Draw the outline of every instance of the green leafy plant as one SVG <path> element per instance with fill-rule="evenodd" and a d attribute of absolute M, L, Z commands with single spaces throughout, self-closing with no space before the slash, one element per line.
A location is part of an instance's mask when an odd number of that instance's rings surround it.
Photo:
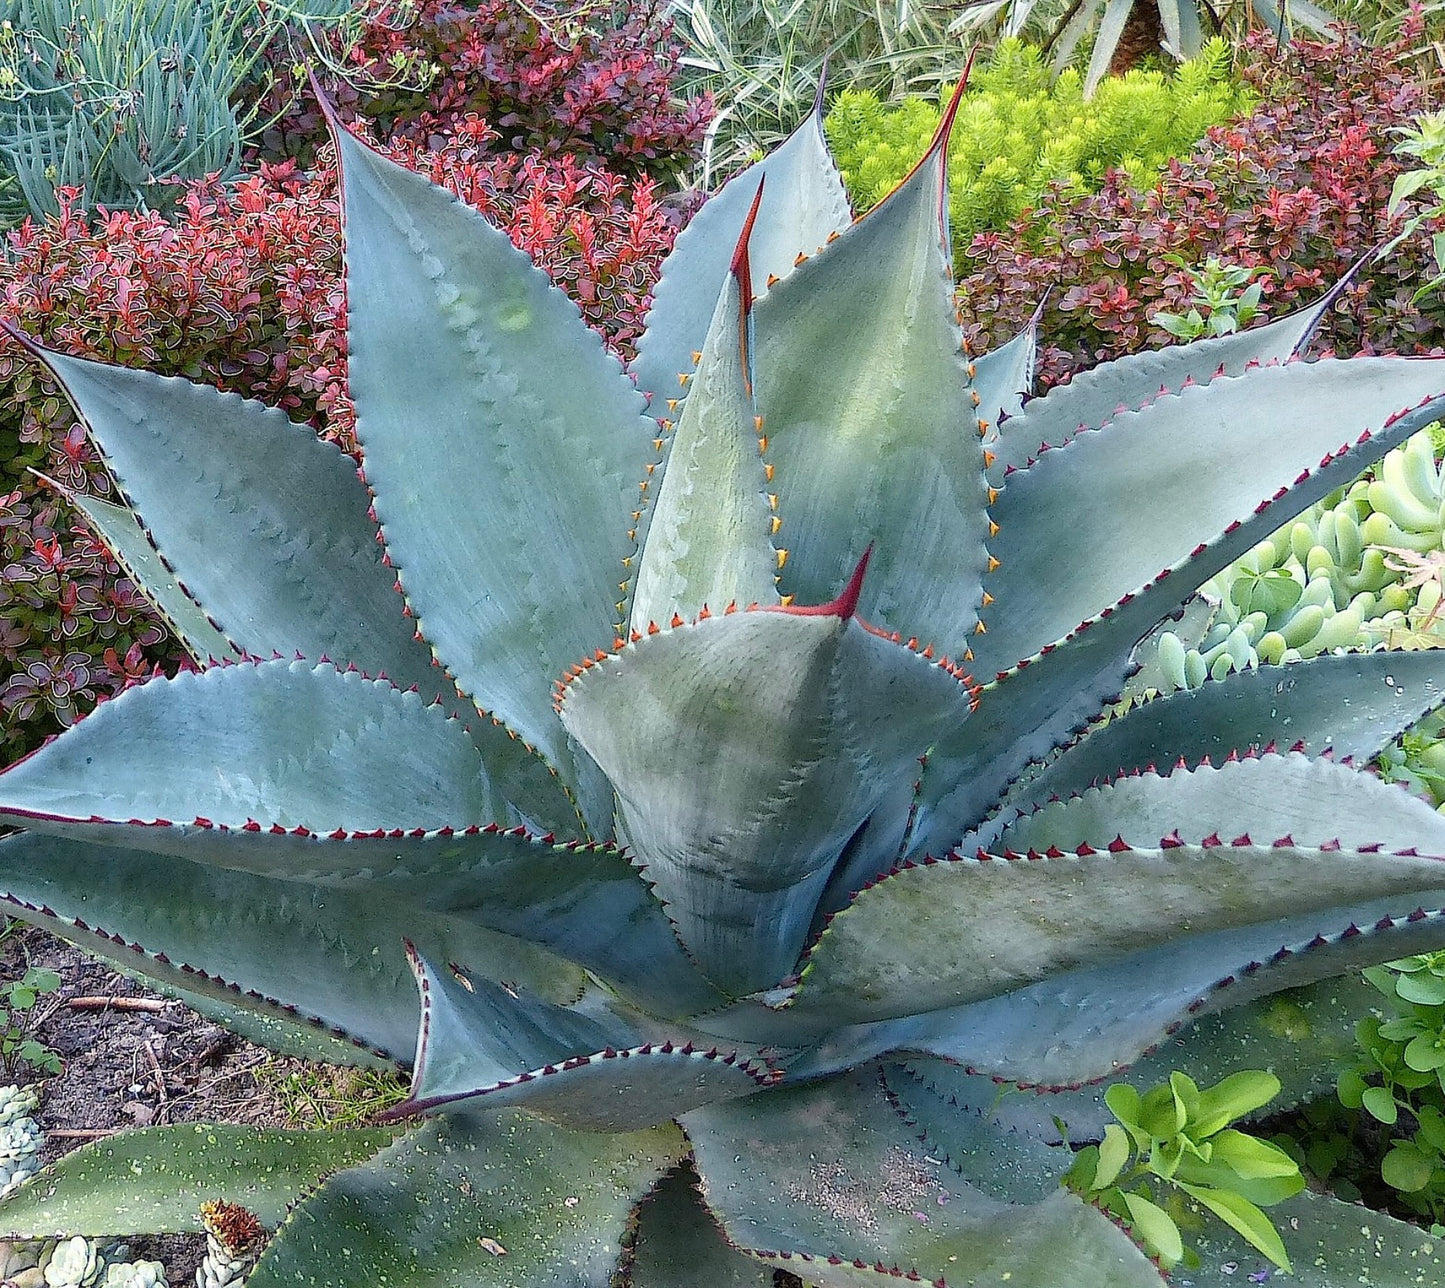
<path fill-rule="evenodd" d="M 1111 169 L 1123 170 L 1141 187 L 1148 186 L 1171 157 L 1187 153 L 1210 128 L 1250 108 L 1254 97 L 1230 77 L 1229 51 L 1222 41 L 1209 41 L 1198 59 L 1169 74 L 1139 71 L 1108 80 L 1091 100 L 1085 101 L 1081 76 L 1070 70 L 1055 79 L 1040 52 L 1013 38 L 1002 42 L 971 78 L 950 145 L 950 213 L 956 248 L 961 255 L 975 233 L 1003 229 L 1056 183 L 1073 192 L 1096 192 Z M 855 207 L 866 211 L 887 195 L 905 175 L 938 126 L 944 102 L 916 94 L 890 104 L 876 92 L 848 88 L 836 98 L 826 120 L 828 138 Z"/>
<path fill-rule="evenodd" d="M 0 5 L 0 220 L 16 224 L 29 215 L 58 214 L 57 187 L 79 188 L 87 206 L 168 208 L 183 192 L 178 180 L 236 174 L 247 133 L 263 126 L 235 104 L 235 99 L 264 52 L 292 23 L 343 22 L 354 7 L 352 0 L 299 0 L 262 4 L 255 0 L 38 0 L 4 0 Z"/>
<path fill-rule="evenodd" d="M 1394 150 L 1397 156 L 1414 158 L 1423 163 L 1396 176 L 1388 203 L 1387 216 L 1395 218 L 1411 198 L 1420 203 L 1422 193 L 1433 199 L 1411 214 L 1394 244 L 1416 234 L 1427 223 L 1438 223 L 1445 214 L 1445 112 L 1427 112 L 1421 114 L 1413 125 L 1395 130 L 1401 137 Z M 1437 274 L 1417 290 L 1414 299 L 1418 301 L 1445 284 L 1445 231 L 1432 231 L 1429 238 Z"/>
<path fill-rule="evenodd" d="M 1143 1244 L 1167 1269 L 1179 1264 L 1198 1270 L 1199 1256 L 1185 1246 L 1179 1224 L 1168 1210 L 1171 1201 L 1159 1191 L 1184 1198 L 1220 1218 L 1278 1267 L 1292 1269 L 1279 1234 L 1261 1209 L 1297 1194 L 1305 1187 L 1297 1162 L 1280 1148 L 1231 1126 L 1235 1121 L 1262 1108 L 1279 1094 L 1282 1084 L 1273 1074 L 1257 1071 L 1241 1071 L 1202 1091 L 1190 1077 L 1174 1071 L 1168 1082 L 1143 1094 L 1128 1083 L 1113 1084 L 1103 1098 L 1117 1122 L 1106 1125 L 1101 1143 L 1081 1150 L 1063 1183 L 1126 1221 Z"/>
<path fill-rule="evenodd" d="M 1178 340 L 1190 341 L 1209 336 L 1227 335 L 1249 325 L 1258 315 L 1264 284 L 1259 278 L 1269 270 L 1226 263 L 1211 254 L 1200 267 L 1190 267 L 1181 257 L 1165 255 L 1166 259 L 1177 264 L 1195 285 L 1195 296 L 1187 312 L 1180 314 L 1161 310 L 1150 315 L 1150 321 Z"/>
<path fill-rule="evenodd" d="M 1444 818 L 1352 765 L 1440 702 L 1438 655 L 1426 652 L 1300 659 L 1281 683 L 1246 670 L 1092 726 L 1133 668 L 1134 644 L 1203 582 L 1440 415 L 1445 361 L 1386 358 L 1296 360 L 1329 302 L 1251 330 L 1105 365 L 1027 403 L 1033 332 L 976 360 L 962 352 L 946 247 L 946 127 L 893 197 L 853 222 L 815 114 L 777 152 L 706 203 L 673 245 L 630 376 L 506 235 L 424 179 L 338 132 L 346 243 L 349 377 L 362 465 L 278 412 L 190 382 L 74 357 L 17 335 L 76 404 L 127 505 L 64 493 L 170 622 L 197 669 L 132 686 L 0 776 L 0 893 L 8 906 L 262 1040 L 348 1064 L 410 1067 L 409 1096 L 376 1127 L 302 1133 L 188 1124 L 121 1135 L 71 1155 L 0 1207 L 0 1227 L 19 1238 L 197 1229 L 196 1194 L 232 1201 L 274 1231 L 248 1283 L 548 1283 L 670 1285 L 753 1281 L 778 1268 L 830 1287 L 874 1272 L 1044 1288 L 1159 1288 L 1159 1266 L 1104 1213 L 1057 1186 L 1071 1142 L 1104 1139 L 1098 1082 L 1130 1064 L 1144 1082 L 1176 1071 L 1208 1087 L 1240 1068 L 1272 1068 L 1297 1103 L 1353 1001 L 1337 976 L 1445 941 Z M 1302 1192 L 1278 1213 L 1302 1285 L 1413 1283 L 1445 1257 L 1419 1230 Z M 1260 1255 L 1225 1222 L 1191 1232 L 1204 1267 Z M 1051 1093 L 999 1098 L 998 1082 Z"/>
<path fill-rule="evenodd" d="M 29 967 L 19 979 L 0 982 L 0 1062 L 8 1076 L 17 1076 L 23 1065 L 48 1074 L 59 1074 L 62 1066 L 59 1054 L 31 1035 L 34 1008 L 41 997 L 58 989 L 62 981 L 58 973 L 50 969 Z"/>
<path fill-rule="evenodd" d="M 1419 954 L 1365 970 L 1365 978 L 1387 999 L 1392 1015 L 1365 1017 L 1356 1028 L 1361 1060 L 1338 1076 L 1339 1101 L 1346 1109 L 1360 1110 L 1382 1126 L 1397 1129 L 1382 1157 L 1376 1156 L 1380 1177 L 1398 1196 L 1399 1203 L 1439 1226 L 1445 1216 L 1445 953 Z"/>

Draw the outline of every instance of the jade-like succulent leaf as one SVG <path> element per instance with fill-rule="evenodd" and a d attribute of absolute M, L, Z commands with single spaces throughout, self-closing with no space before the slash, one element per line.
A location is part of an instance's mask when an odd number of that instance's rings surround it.
<path fill-rule="evenodd" d="M 1392 414 L 1439 395 L 1445 387 L 1445 362 L 1427 359 L 1358 359 L 1290 363 L 1214 380 L 1117 416 L 1097 432 L 1082 435 L 1009 476 L 992 512 L 1001 529 L 990 545 L 1002 565 L 984 581 L 999 606 L 982 616 L 989 632 L 973 644 L 981 678 L 1008 669 L 1128 594 L 1138 594 L 1165 570 L 1279 498 L 1276 494 L 1306 482 L 1364 431 L 1377 438 Z M 1306 488 L 1298 487 L 1271 517 L 1277 526 Z"/>
<path fill-rule="evenodd" d="M 666 903 L 685 944 L 711 980 L 736 995 L 771 986 L 791 971 L 834 863 L 856 829 L 894 789 L 913 780 L 919 756 L 940 730 L 968 717 L 969 691 L 949 670 L 865 629 L 844 612 L 753 611 L 716 616 L 646 637 L 582 671 L 565 690 L 561 710 L 567 728 L 599 763 L 617 789 L 622 832 Z"/>
<path fill-rule="evenodd" d="M 1225 529 L 1111 604 L 1100 605 L 1058 646 L 1049 644 L 984 688 L 976 717 L 934 744 L 922 783 L 910 853 L 940 852 L 978 823 L 1025 767 L 1068 742 L 1122 687 L 1134 643 L 1190 597 L 1191 590 L 1245 552 L 1282 522 L 1353 476 L 1440 415 L 1441 398 L 1432 398 L 1328 457 L 1317 469 L 1305 472 Z M 1013 480 L 1035 479 L 1028 489 L 1042 494 L 1039 513 L 1023 517 L 1018 510 L 1024 488 L 1016 486 L 1014 514 L 1040 536 L 1036 553 L 1051 541 L 1060 558 L 1042 571 L 1051 584 L 1069 567 L 1076 543 L 1082 541 L 1087 508 L 1098 501 L 1077 493 L 1079 506 L 1064 523 L 1069 537 L 1040 533 L 1037 525 L 1046 512 L 1059 519 L 1058 500 L 1037 479 L 1056 478 L 1059 460 L 1086 460 L 1085 477 L 1109 454 L 1125 471 L 1136 468 L 1116 455 L 1127 435 L 1117 422 L 1046 457 Z M 1248 384 L 1261 394 L 1285 395 L 1298 379 L 1315 394 L 1334 377 L 1310 375 L 1312 364 L 1299 363 L 1212 383 L 1123 418 L 1136 430 L 1149 420 L 1161 433 L 1150 437 L 1142 456 L 1149 460 L 1173 424 L 1155 420 L 1164 402 L 1176 413 L 1188 395 L 1211 398 L 1225 385 L 1235 394 Z M 1412 380 L 1422 371 L 1442 372 L 1433 360 L 1371 360 L 1377 380 L 1391 366 Z M 1378 392 L 1380 405 L 1394 406 L 1400 391 L 1389 386 Z M 993 658 L 1011 654 L 1020 637 L 1017 629 L 1001 653 L 991 645 Z M 1127 510 L 1136 498 L 1120 493 L 1113 502 Z M 1021 592 L 1024 604 L 1037 601 L 1034 587 Z M 1337 409 L 1321 405 L 1316 412 L 1327 420 Z M 1151 486 L 1136 469 L 1136 487 Z M 1014 622 L 1021 606 L 1014 604 L 1007 620 Z M 1113 486 L 1100 486 L 1103 494 L 1115 496 Z M 976 673 L 987 674 L 980 656 Z M 1230 400 L 1220 398 L 1220 415 Z"/>
<path fill-rule="evenodd" d="M 1056 1283 L 1060 1247 L 1069 1249 L 1069 1288 L 1161 1288 L 1159 1273 L 1125 1235 L 1098 1211 L 1058 1189 L 1037 1205 L 1013 1205 L 987 1196 L 933 1160 L 885 1098 L 875 1074 L 866 1071 L 812 1087 L 787 1090 L 695 1111 L 683 1118 L 709 1205 L 732 1243 L 811 1282 L 823 1284 L 867 1282 L 855 1272 L 877 1266 L 952 1284 L 1008 1282 L 1047 1284 Z"/>
<path fill-rule="evenodd" d="M 1038 980 L 1189 936 L 1265 922 L 1282 911 L 1317 914 L 1322 925 L 1341 930 L 1348 920 L 1330 912 L 1376 898 L 1395 897 L 1406 913 L 1445 884 L 1445 861 L 1434 858 L 1270 843 L 1261 844 L 1174 844 L 1164 849 L 1132 849 L 1118 842 L 1051 857 L 964 859 L 908 866 L 860 893 L 852 906 L 836 915 L 809 954 L 801 987 L 791 1005 L 800 1020 L 824 1015 L 830 1024 L 857 1023 L 943 1008 L 1002 994 Z M 967 936 L 951 932 L 962 921 L 971 926 Z M 1397 792 L 1400 805 L 1419 804 Z"/>
<path fill-rule="evenodd" d="M 809 117 L 769 156 L 739 173 L 714 194 L 679 235 L 662 268 L 632 369 L 640 389 L 654 396 L 651 411 L 660 417 L 664 414 L 662 400 L 679 396 L 679 376 L 693 371 L 693 354 L 700 350 L 719 294 L 728 276 L 736 243 L 761 180 L 766 184 L 766 206 L 749 245 L 756 292 L 767 291 L 770 279 L 787 277 L 799 253 L 809 255 L 852 222 L 845 189 L 823 138 L 821 96 Z"/>
<path fill-rule="evenodd" d="M 115 557 L 129 578 L 145 595 L 193 660 L 199 664 L 239 660 L 243 654 L 226 638 L 165 565 L 136 516 L 130 510 L 87 495 L 76 493 L 51 481 L 53 486 L 79 511 Z"/>
<path fill-rule="evenodd" d="M 32 1182 L 0 1204 L 0 1229 L 6 1238 L 119 1238 L 141 1231 L 156 1234 L 202 1232 L 199 1204 L 205 1199 L 221 1199 L 244 1206 L 267 1228 L 279 1224 L 300 1194 L 316 1185 L 327 1175 L 367 1159 L 392 1142 L 395 1131 L 386 1129 L 303 1131 L 262 1130 L 250 1125 L 186 1123 L 140 1129 L 88 1144 L 48 1165 Z"/>
<path fill-rule="evenodd" d="M 636 1231 L 631 1251 L 631 1263 L 626 1280 L 627 1288 L 751 1288 L 775 1288 L 774 1271 L 728 1244 L 698 1193 L 691 1167 L 678 1169 L 665 1176 L 639 1206 L 635 1219 Z"/>
<path fill-rule="evenodd" d="M 1349 767 L 1297 754 L 1267 754 L 1221 764 L 1145 772 L 1116 779 L 1066 799 L 1047 802 L 1003 829 L 997 849 L 1018 852 L 1107 848 L 1120 838 L 1132 845 L 1155 846 L 1164 840 L 1198 843 L 1210 836 L 1250 837 L 1263 846 L 1286 836 L 1302 847 L 1338 844 L 1351 851 L 1373 845 L 1391 851 L 1413 848 L 1427 854 L 1445 857 L 1445 818 L 1403 789 Z M 1261 906 L 1279 906 L 1272 898 Z"/>
<path fill-rule="evenodd" d="M 251 1288 L 292 1288 L 301 1281 L 319 1288 L 353 1288 L 362 1283 L 432 1288 L 463 1284 L 484 1288 L 606 1288 L 619 1262 L 627 1216 L 658 1177 L 681 1159 L 685 1146 L 675 1127 L 622 1134 L 575 1133 L 531 1117 L 508 1113 L 484 1118 L 449 1117 L 431 1122 L 365 1164 L 337 1173 L 291 1213 L 247 1280 Z"/>
<path fill-rule="evenodd" d="M 815 1078 L 891 1052 L 933 1054 L 1002 1080 L 1046 1087 L 1067 1087 L 1110 1076 L 1196 1014 L 1241 1005 L 1262 996 L 1414 952 L 1438 951 L 1445 942 L 1445 889 L 1417 897 L 1403 896 L 1233 930 L 1194 935 L 1121 957 L 1108 965 L 1062 973 L 1017 991 L 958 1007 L 833 1031 L 804 1056 L 789 1062 L 788 1079 Z"/>
<path fill-rule="evenodd" d="M 397 827 L 430 828 L 485 823 L 483 765 L 461 725 L 414 695 L 359 674 L 303 662 L 276 661 L 217 668 L 131 688 L 0 776 L 0 817 L 45 828 L 48 822 L 93 823 L 97 841 L 111 823 L 204 820 L 238 829 L 249 822 L 321 832 Z"/>
<path fill-rule="evenodd" d="M 463 690 L 542 753 L 570 786 L 583 776 L 551 708 L 550 688 L 566 666 L 611 638 L 626 612 L 619 586 L 634 545 L 627 535 L 655 425 L 644 413 L 642 400 L 572 304 L 499 230 L 441 190 L 338 130 L 347 241 L 350 375 L 365 472 L 384 539 L 419 628 Z"/>
<path fill-rule="evenodd" d="M 1056 761 L 1010 795 L 1018 807 L 1082 791 L 1095 781 L 1156 766 L 1162 769 L 1180 757 L 1194 763 L 1208 756 L 1221 762 L 1232 752 L 1258 751 L 1272 744 L 1301 746 L 1311 754 L 1331 753 L 1338 759 L 1370 760 L 1406 728 L 1445 701 L 1445 684 L 1437 658 L 1431 652 L 1389 652 L 1365 654 L 1322 655 L 1299 662 L 1238 672 L 1192 689 L 1176 691 L 1141 704 L 1067 748 Z M 969 847 L 991 844 L 997 829 L 971 840 Z"/>
<path fill-rule="evenodd" d="M 705 607 L 720 612 L 730 604 L 777 604 L 776 556 L 770 537 L 772 515 L 752 400 L 749 343 L 750 276 L 746 240 L 742 243 L 715 310 L 686 402 L 668 443 L 666 462 L 638 564 L 631 611 L 631 630 L 645 632 L 651 622 L 667 623 L 677 614 L 690 619 Z"/>
<path fill-rule="evenodd" d="M 874 562 L 859 610 L 867 621 L 961 657 L 977 619 L 978 581 L 987 560 L 982 457 L 951 298 L 943 200 L 945 126 L 925 160 L 896 191 L 756 304 L 756 391 L 782 527 L 774 542 L 788 552 L 780 586 L 800 603 L 822 602 L 836 592 L 865 548 L 875 545 Z"/>
<path fill-rule="evenodd" d="M 152 978 L 274 1016 L 327 1027 L 396 1061 L 409 1061 L 416 1035 L 416 993 L 401 939 L 408 935 L 429 958 L 455 963 L 479 978 L 509 981 L 555 1002 L 571 1002 L 582 992 L 582 971 L 540 948 L 448 915 L 377 899 L 374 891 L 332 889 L 203 867 L 160 854 L 95 845 L 27 832 L 0 839 L 0 895 L 14 913 Z"/>
<path fill-rule="evenodd" d="M 997 440 L 988 444 L 996 457 L 989 473 L 998 481 L 1011 468 L 1021 468 L 1043 448 L 1060 446 L 1079 430 L 1099 428 L 1121 411 L 1142 407 L 1160 395 L 1179 391 L 1187 382 L 1208 383 L 1218 374 L 1229 376 L 1242 375 L 1250 365 L 1282 362 L 1301 352 L 1351 276 L 1353 271 L 1313 305 L 1270 323 L 1220 337 L 1215 337 L 1130 355 L 1077 374 L 1028 404 L 1022 414 L 1001 426 Z"/>

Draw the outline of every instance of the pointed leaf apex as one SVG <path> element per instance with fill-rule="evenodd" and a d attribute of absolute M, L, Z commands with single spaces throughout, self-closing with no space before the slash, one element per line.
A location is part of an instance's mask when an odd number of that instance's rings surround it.
<path fill-rule="evenodd" d="M 744 315 L 751 311 L 752 293 L 748 245 L 762 199 L 766 176 L 760 178 L 755 195 L 741 229 L 730 266 L 730 270 L 738 282 Z"/>
<path fill-rule="evenodd" d="M 970 52 L 967 62 L 952 96 L 942 115 L 927 155 L 946 150 L 956 116 L 969 81 L 973 62 L 977 52 L 977 45 Z"/>
<path fill-rule="evenodd" d="M 831 51 L 827 51 L 824 55 L 819 71 L 812 112 L 812 116 L 819 126 L 821 132 L 822 124 L 824 117 L 824 101 Z"/>
<path fill-rule="evenodd" d="M 795 606 L 791 604 L 769 607 L 768 611 L 774 611 L 803 616 L 833 616 L 845 621 L 855 615 L 868 565 L 874 545 L 870 543 L 859 561 L 843 591 L 832 601 L 819 605 Z"/>
<path fill-rule="evenodd" d="M 330 98 L 322 88 L 316 76 L 314 69 L 307 67 L 307 81 L 312 94 L 315 99 L 329 130 L 334 134 L 343 128 L 340 123 Z"/>

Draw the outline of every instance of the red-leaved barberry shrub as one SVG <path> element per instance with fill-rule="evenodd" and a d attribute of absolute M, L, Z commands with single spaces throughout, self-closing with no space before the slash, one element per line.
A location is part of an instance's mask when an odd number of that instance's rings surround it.
<path fill-rule="evenodd" d="M 354 416 L 345 390 L 346 344 L 336 177 L 329 164 L 306 176 L 288 161 L 233 185 L 191 184 L 170 222 L 155 213 L 84 214 L 69 196 L 59 217 L 11 234 L 8 260 L 0 265 L 4 315 L 27 333 L 64 351 L 196 379 L 277 405 L 350 451 Z M 174 669 L 180 657 L 127 579 L 59 497 L 28 471 L 40 470 L 68 487 L 106 495 L 109 485 L 69 404 L 18 344 L 0 344 L 0 763 L 7 762 L 157 665 Z M 640 328 L 645 300 L 677 229 L 648 178 L 633 182 L 571 158 L 482 157 L 478 150 L 493 139 L 475 119 L 460 122 L 456 136 L 436 155 L 403 145 L 397 154 L 482 209 L 575 297 L 587 321 L 625 355 Z"/>
<path fill-rule="evenodd" d="M 1199 266 L 1211 255 L 1235 265 L 1266 268 L 1264 312 L 1277 317 L 1311 300 L 1335 282 L 1357 258 L 1392 235 L 1384 210 L 1401 162 L 1391 155 L 1395 130 L 1429 105 L 1426 91 L 1408 69 L 1402 54 L 1418 33 L 1409 21 L 1398 42 L 1374 49 L 1348 33 L 1328 42 L 1298 40 L 1281 50 L 1264 34 L 1249 39 L 1241 70 L 1261 97 L 1258 109 L 1233 124 L 1214 128 L 1189 158 L 1173 161 L 1151 190 L 1136 190 L 1118 173 L 1094 196 L 1068 196 L 1059 187 L 1002 233 L 979 234 L 968 249 L 958 296 L 968 336 L 976 348 L 990 348 L 1016 333 L 1047 294 L 1039 379 L 1045 387 L 1106 359 L 1172 342 L 1170 336 L 1147 320 L 1155 311 L 1187 312 L 1194 285 L 1170 255 Z M 1444 342 L 1445 306 L 1438 297 L 1412 305 L 1428 257 L 1428 230 L 1360 274 L 1332 311 L 1318 343 L 1349 354 L 1364 349 L 1418 351 Z"/>
<path fill-rule="evenodd" d="M 344 75 L 317 68 L 318 77 L 345 121 L 365 120 L 381 138 L 440 148 L 468 116 L 479 116 L 495 129 L 500 150 L 597 159 L 617 173 L 675 179 L 693 163 L 712 111 L 706 98 L 683 102 L 673 95 L 681 48 L 660 0 L 592 0 L 566 11 L 509 0 L 410 0 L 370 0 L 359 41 L 344 49 L 333 31 L 333 54 Z M 281 116 L 261 138 L 262 155 L 308 157 L 325 130 L 311 95 L 298 92 L 293 68 L 276 58 L 267 114 Z M 423 89 L 366 87 L 387 78 L 413 84 L 428 65 L 435 69 Z"/>

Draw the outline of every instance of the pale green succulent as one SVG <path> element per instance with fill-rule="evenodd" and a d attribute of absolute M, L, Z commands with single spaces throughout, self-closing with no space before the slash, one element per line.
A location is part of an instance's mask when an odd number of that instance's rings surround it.
<path fill-rule="evenodd" d="M 1092 1079 L 1177 1069 L 1202 1086 L 1240 1067 L 1271 1068 L 1295 1100 L 1327 1085 L 1361 1001 L 1349 971 L 1444 944 L 1445 820 L 1407 793 L 1348 767 L 1441 701 L 1440 663 L 1428 653 L 1326 656 L 1239 674 L 1142 705 L 1081 738 L 1131 672 L 1134 644 L 1205 581 L 1441 413 L 1445 363 L 1427 359 L 1292 360 L 1320 312 L 1103 366 L 1024 406 L 1033 335 L 974 362 L 961 355 L 948 261 L 941 138 L 891 198 L 853 223 L 815 119 L 702 208 L 668 260 L 631 382 L 561 294 L 496 229 L 423 180 L 341 134 L 352 376 L 365 469 L 272 410 L 186 382 L 33 348 L 74 399 L 132 508 L 73 498 L 205 669 L 133 687 L 0 777 L 0 817 L 28 829 L 0 841 L 0 893 L 12 909 L 282 1048 L 412 1067 L 411 1099 L 383 1130 L 281 1133 L 218 1125 L 154 1127 L 78 1151 L 0 1207 L 0 1227 L 18 1236 L 197 1229 L 196 1196 L 228 1198 L 274 1229 L 249 1284 L 768 1285 L 776 1268 L 829 1288 L 898 1276 L 1016 1288 L 1157 1287 L 1161 1272 L 1107 1216 L 1058 1187 L 1073 1144 L 1101 1137 L 1106 1117 Z M 1413 1283 L 1439 1275 L 1443 1253 L 1413 1228 L 1307 1193 L 1274 1209 L 1301 1285 Z M 1255 1254 L 1217 1224 L 1189 1234 L 1204 1256 L 1192 1284 L 1222 1284 Z"/>
<path fill-rule="evenodd" d="M 1165 691 L 1197 685 L 1235 670 L 1385 642 L 1398 645 L 1427 643 L 1430 627 L 1438 621 L 1439 583 L 1413 576 L 1408 557 L 1418 553 L 1423 570 L 1428 570 L 1428 556 L 1445 548 L 1445 471 L 1435 459 L 1435 430 L 1419 433 L 1384 457 L 1374 474 L 1330 495 L 1266 538 L 1200 588 L 1209 610 L 1195 610 L 1180 628 L 1160 633 L 1153 665 L 1143 674 Z"/>

